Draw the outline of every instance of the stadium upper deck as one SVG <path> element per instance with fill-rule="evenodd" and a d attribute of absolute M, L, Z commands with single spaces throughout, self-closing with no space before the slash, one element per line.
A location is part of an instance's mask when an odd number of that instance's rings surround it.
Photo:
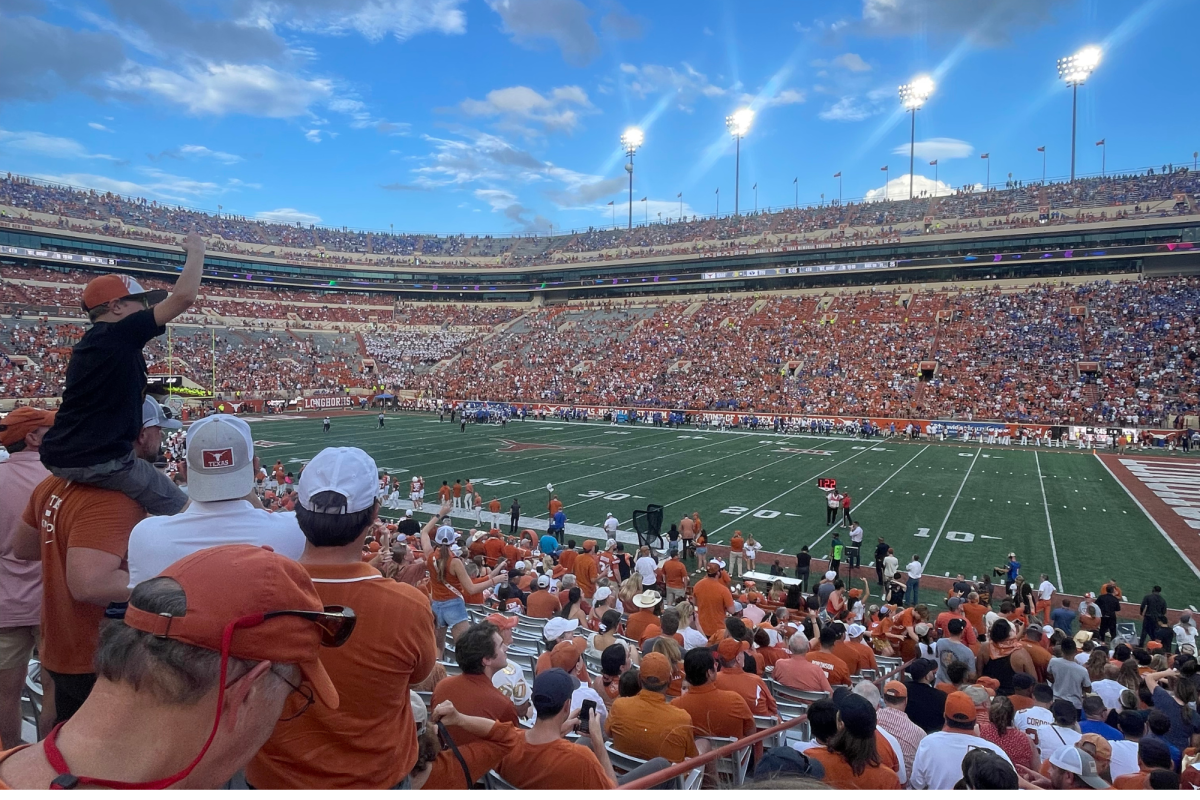
<path fill-rule="evenodd" d="M 1138 271 L 1149 256 L 1189 260 L 1188 245 L 1200 240 L 1200 175 L 1184 169 L 1168 173 L 1122 176 L 939 197 L 803 208 L 734 217 L 686 220 L 625 230 L 591 230 L 555 236 L 491 237 L 394 235 L 274 224 L 197 212 L 137 199 L 44 185 L 13 176 L 0 180 L 0 255 L 9 263 L 50 263 L 171 274 L 182 264 L 182 254 L 173 247 L 192 226 L 208 236 L 207 276 L 233 281 L 348 291 L 388 292 L 415 299 L 521 301 L 536 297 L 606 297 L 711 290 L 759 290 L 831 283 L 870 283 Z"/>

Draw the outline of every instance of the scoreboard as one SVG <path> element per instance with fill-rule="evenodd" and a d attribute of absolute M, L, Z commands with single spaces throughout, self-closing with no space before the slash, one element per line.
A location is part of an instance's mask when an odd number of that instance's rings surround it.
<path fill-rule="evenodd" d="M 820 478 L 817 482 L 818 488 L 824 490 L 836 490 L 837 486 L 837 481 L 833 478 Z"/>

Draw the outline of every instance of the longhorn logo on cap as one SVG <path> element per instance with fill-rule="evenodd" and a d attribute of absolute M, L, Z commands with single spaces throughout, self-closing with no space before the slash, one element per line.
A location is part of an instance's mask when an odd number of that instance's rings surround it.
<path fill-rule="evenodd" d="M 233 455 L 232 448 L 226 448 L 218 450 L 202 450 L 202 461 L 204 469 L 213 469 L 229 467 L 233 466 Z"/>

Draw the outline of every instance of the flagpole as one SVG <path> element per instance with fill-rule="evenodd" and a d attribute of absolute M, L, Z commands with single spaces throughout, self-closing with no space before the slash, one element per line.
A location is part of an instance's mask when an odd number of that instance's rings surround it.
<path fill-rule="evenodd" d="M 715 192 L 716 196 L 716 216 L 719 217 L 719 188 L 718 186 Z"/>
<path fill-rule="evenodd" d="M 216 368 L 215 345 L 215 327 L 210 329 L 211 335 L 212 374 L 212 394 L 215 401 L 216 395 Z"/>
<path fill-rule="evenodd" d="M 793 180 L 795 191 L 795 205 L 794 207 L 798 209 L 798 176 Z"/>

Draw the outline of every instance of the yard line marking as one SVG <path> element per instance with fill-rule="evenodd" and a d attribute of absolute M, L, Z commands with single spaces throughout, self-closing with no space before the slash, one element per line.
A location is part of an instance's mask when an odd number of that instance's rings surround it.
<path fill-rule="evenodd" d="M 912 463 L 919 456 L 932 445 L 928 444 L 889 476 L 884 481 L 862 500 L 854 505 L 855 509 L 859 508 L 869 500 L 872 496 L 886 485 L 893 478 Z M 832 526 L 816 540 L 809 545 L 810 549 L 814 547 L 818 544 L 832 531 L 839 526 L 836 524 Z"/>
<path fill-rule="evenodd" d="M 1199 579 L 1200 577 L 1200 570 L 1183 552 L 1165 530 L 1133 494 L 1130 490 L 1112 471 L 1099 455 L 1093 456 L 1098 460 L 1115 482 L 1120 486 L 1160 533 L 1164 539 Z M 1127 513 L 1124 509 L 1122 513 Z"/>
<path fill-rule="evenodd" d="M 1066 591 L 1062 580 L 1049 509 L 1040 467 L 1040 459 L 1037 451 L 1035 449 L 1035 463 L 1039 478 L 1039 485 L 1041 489 L 1049 534 L 1051 550 L 1058 583 L 1058 591 L 1064 593 Z"/>
<path fill-rule="evenodd" d="M 735 524 L 740 520 L 764 508 L 802 486 L 809 486 L 818 478 L 835 468 L 867 452 L 867 450 L 862 450 L 839 462 L 830 466 L 794 485 L 780 494 L 755 508 L 736 517 L 728 523 L 711 532 L 714 534 Z"/>
<path fill-rule="evenodd" d="M 785 457 L 776 462 L 766 463 L 754 469 L 740 475 L 736 475 L 721 482 L 705 488 L 686 496 L 671 501 L 663 504 L 664 509 L 710 491 L 740 478 L 744 477 L 771 466 L 776 466 L 801 454 L 797 453 Z M 834 441 L 832 438 L 825 441 Z M 751 451 L 747 450 L 743 454 Z M 715 543 L 710 539 L 710 543 Z M 815 480 L 815 477 L 809 480 Z"/>
<path fill-rule="evenodd" d="M 926 556 L 923 569 L 928 570 L 932 554 L 943 533 L 952 512 L 961 494 L 967 480 L 979 456 L 982 451 L 982 447 L 980 447 L 968 468 L 959 489 L 956 493 L 948 510 L 942 524 L 937 533 Z"/>

